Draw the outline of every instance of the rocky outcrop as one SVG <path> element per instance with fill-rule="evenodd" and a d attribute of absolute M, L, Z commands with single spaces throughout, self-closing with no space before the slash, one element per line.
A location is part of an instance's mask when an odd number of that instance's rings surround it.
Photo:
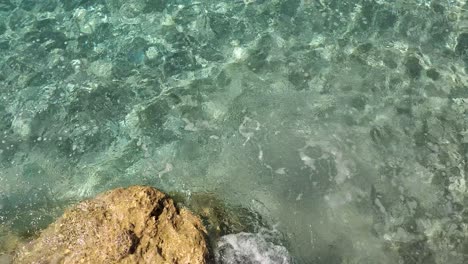
<path fill-rule="evenodd" d="M 161 192 L 151 187 L 135 186 L 127 188 L 121 188 L 110 191 L 98 196 L 94 199 L 82 202 L 65 212 L 63 216 L 43 231 L 37 239 L 21 247 L 14 259 L 14 263 L 180 263 L 206 263 L 208 255 L 208 249 L 206 241 L 206 231 L 199 218 L 184 208 L 179 209 L 174 204 L 173 200 Z"/>

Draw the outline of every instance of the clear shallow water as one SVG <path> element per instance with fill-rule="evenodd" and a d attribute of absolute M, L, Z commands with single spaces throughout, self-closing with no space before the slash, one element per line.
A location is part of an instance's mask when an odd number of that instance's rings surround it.
<path fill-rule="evenodd" d="M 32 232 L 50 223 L 64 205 L 114 187 L 135 184 L 151 184 L 166 191 L 197 192 L 214 192 L 231 204 L 239 204 L 258 212 L 285 237 L 283 244 L 297 263 L 463 263 L 468 253 L 466 197 L 468 81 L 466 71 L 468 40 L 467 4 L 463 1 L 333 1 L 280 0 L 274 1 L 72 1 L 35 1 L 5 0 L 0 3 L 0 217 L 2 227 L 20 234 Z M 226 238 L 230 241 L 258 242 L 261 249 L 262 238 L 241 237 L 240 241 Z"/>

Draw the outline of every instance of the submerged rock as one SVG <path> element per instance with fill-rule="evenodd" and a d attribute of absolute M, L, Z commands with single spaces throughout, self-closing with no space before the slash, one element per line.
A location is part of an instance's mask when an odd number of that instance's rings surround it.
<path fill-rule="evenodd" d="M 20 248 L 13 263 L 206 263 L 208 255 L 208 249 L 206 239 L 206 231 L 199 218 L 184 208 L 179 209 L 174 204 L 173 200 L 161 192 L 151 187 L 135 186 L 127 188 L 119 188 L 100 195 L 93 199 L 82 202 L 68 210 L 55 222 L 42 232 L 38 238 Z"/>
<path fill-rule="evenodd" d="M 263 228 L 270 228 L 257 212 L 255 212 L 249 209 L 231 205 L 222 200 L 215 193 L 203 192 L 190 194 L 190 197 L 185 197 L 180 193 L 172 193 L 171 196 L 176 201 L 186 206 L 201 218 L 207 230 L 209 239 L 212 243 L 212 247 L 216 247 L 216 244 L 222 236 L 244 232 L 256 232 Z"/>
<path fill-rule="evenodd" d="M 0 226 L 0 263 L 11 263 L 12 256 L 16 247 L 20 243 L 22 239 L 17 235 L 12 232 L 8 229 L 1 225 Z"/>

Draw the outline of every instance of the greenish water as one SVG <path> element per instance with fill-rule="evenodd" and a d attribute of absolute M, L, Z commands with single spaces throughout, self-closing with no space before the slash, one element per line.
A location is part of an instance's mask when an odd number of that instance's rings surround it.
<path fill-rule="evenodd" d="M 230 204 L 240 205 L 262 215 L 274 231 L 226 236 L 220 243 L 235 252 L 221 251 L 223 263 L 465 263 L 468 253 L 468 192 L 466 184 L 468 168 L 468 5 L 465 0 L 270 0 L 219 1 L 153 0 L 68 1 L 64 0 L 0 0 L 0 224 L 18 234 L 32 233 L 54 220 L 64 205 L 115 187 L 136 184 L 148 184 L 169 192 L 213 192 Z M 258 249 L 256 253 L 236 256 L 248 249 Z M 270 239 L 272 232 L 283 239 Z"/>

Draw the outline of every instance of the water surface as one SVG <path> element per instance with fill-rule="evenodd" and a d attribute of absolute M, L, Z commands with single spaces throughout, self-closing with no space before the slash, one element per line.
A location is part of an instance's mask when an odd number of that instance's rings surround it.
<path fill-rule="evenodd" d="M 232 264 L 249 259 L 252 263 L 288 263 L 280 254 L 290 254 L 296 263 L 463 263 L 468 253 L 467 192 L 466 181 L 468 166 L 468 80 L 467 76 L 468 26 L 468 4 L 463 0 L 354 0 L 246 0 L 242 1 L 134 0 L 89 1 L 45 0 L 1 0 L 0 5 L 0 185 L 0 239 L 6 240 L 6 231 L 24 235 L 31 234 L 53 221 L 65 205 L 115 187 L 142 184 L 155 186 L 165 191 L 214 193 L 229 203 L 245 207 L 262 215 L 273 231 L 224 237 L 220 243 L 245 252 L 246 245 L 256 245 L 261 252 L 240 257 L 228 252 Z"/>

